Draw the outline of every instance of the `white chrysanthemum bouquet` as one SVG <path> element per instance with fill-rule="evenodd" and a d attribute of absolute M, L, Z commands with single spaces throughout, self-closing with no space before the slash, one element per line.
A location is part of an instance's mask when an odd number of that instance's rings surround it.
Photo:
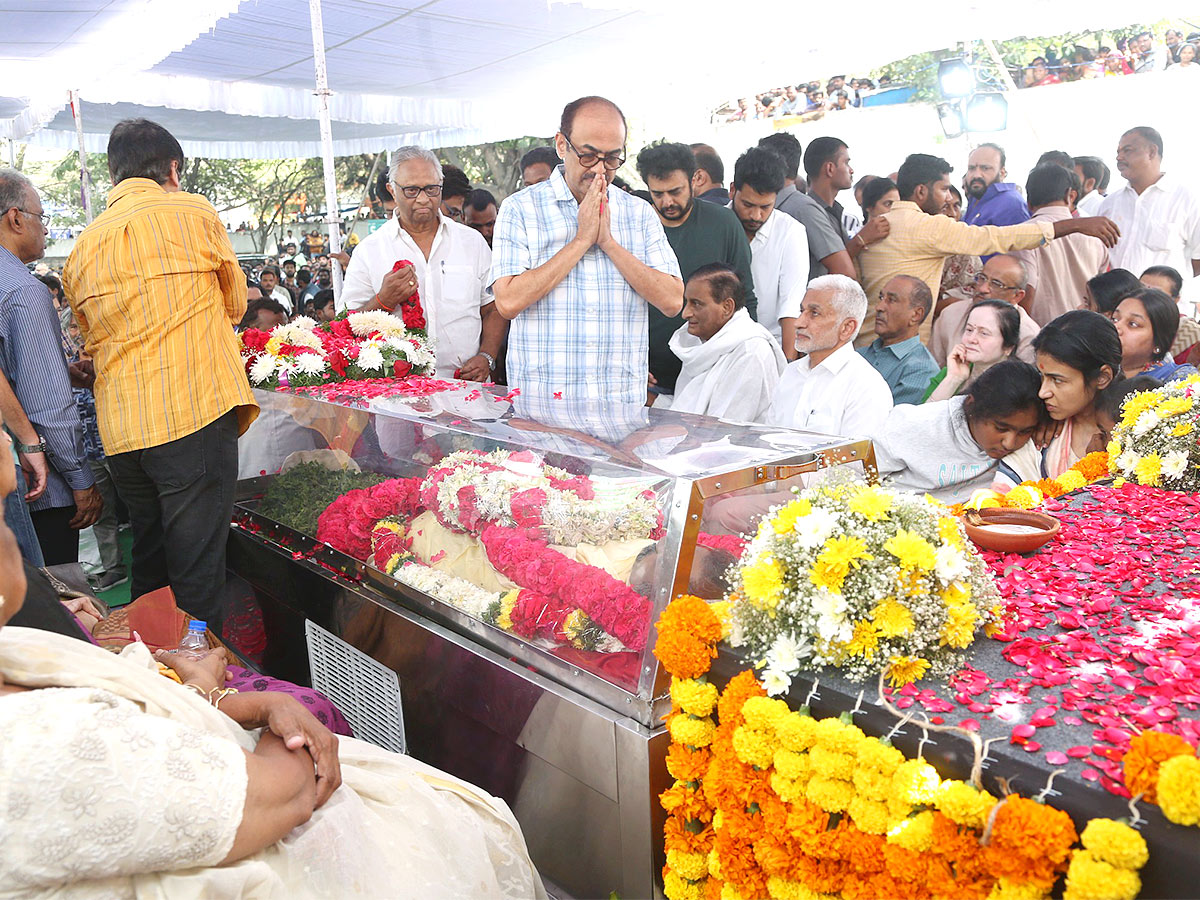
<path fill-rule="evenodd" d="M 1132 394 L 1123 401 L 1121 419 L 1114 430 L 1108 449 L 1111 473 L 1133 479 L 1143 485 L 1192 492 L 1200 491 L 1200 434 L 1197 430 L 1200 410 L 1195 404 L 1196 395 L 1200 393 L 1200 375 L 1193 375 L 1185 379 L 1168 383 L 1154 390 Z"/>
<path fill-rule="evenodd" d="M 894 687 L 917 680 L 929 672 L 944 676 L 954 671 L 978 630 L 1000 623 L 1001 598 L 987 567 L 965 535 L 961 523 L 938 501 L 858 483 L 840 483 L 805 490 L 764 519 L 733 572 L 731 645 L 743 648 L 763 671 L 762 680 L 770 694 L 786 692 L 794 674 L 832 665 L 854 680 L 865 680 L 885 671 Z"/>

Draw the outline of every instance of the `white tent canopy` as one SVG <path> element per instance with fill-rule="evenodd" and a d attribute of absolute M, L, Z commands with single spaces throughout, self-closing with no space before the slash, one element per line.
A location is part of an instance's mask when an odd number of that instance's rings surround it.
<path fill-rule="evenodd" d="M 1133 13 L 1125 2 L 1097 0 L 1086 7 L 1033 0 L 1010 0 L 999 16 L 995 5 L 977 0 L 918 7 L 881 0 L 863 0 L 832 29 L 813 28 L 792 0 L 750 0 L 732 5 L 724 0 L 492 0 L 431 0 L 413 5 L 372 0 L 323 0 L 334 153 L 364 152 L 404 143 L 443 146 L 552 132 L 563 103 L 584 93 L 602 93 L 634 116 L 654 121 L 694 120 L 719 98 L 801 79 L 860 71 L 918 51 L 949 46 L 965 38 L 1041 34 L 1124 25 Z M 0 0 L 0 75 L 9 97 L 0 99 L 0 136 L 63 147 L 74 147 L 74 122 L 64 103 L 69 89 L 81 92 L 85 145 L 100 151 L 114 122 L 131 115 L 144 115 L 168 126 L 189 154 L 219 157 L 320 156 L 308 0 Z M 1143 19 L 1180 13 L 1187 6 L 1167 0 L 1135 11 Z"/>

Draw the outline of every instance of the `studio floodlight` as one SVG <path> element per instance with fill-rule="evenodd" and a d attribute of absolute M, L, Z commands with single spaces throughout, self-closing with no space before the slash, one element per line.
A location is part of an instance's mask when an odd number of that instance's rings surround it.
<path fill-rule="evenodd" d="M 974 72 L 968 64 L 961 58 L 941 60 L 938 67 L 938 82 L 943 96 L 950 99 L 964 98 L 970 95 L 976 87 L 976 80 Z"/>
<path fill-rule="evenodd" d="M 1008 102 L 1001 92 L 978 92 L 966 103 L 965 124 L 968 132 L 997 132 L 1006 130 L 1007 123 Z"/>
<path fill-rule="evenodd" d="M 937 108 L 941 126 L 947 138 L 953 138 L 961 136 L 965 130 L 960 102 L 953 103 L 938 103 Z"/>

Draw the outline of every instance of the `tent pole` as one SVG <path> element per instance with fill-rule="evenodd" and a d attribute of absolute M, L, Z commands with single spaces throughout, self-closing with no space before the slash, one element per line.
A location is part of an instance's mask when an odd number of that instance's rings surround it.
<path fill-rule="evenodd" d="M 309 0 L 310 17 L 314 55 L 316 89 L 313 94 L 318 97 L 320 127 L 327 212 L 326 219 L 329 237 L 329 253 L 331 257 L 341 252 L 340 214 L 337 196 L 329 103 L 331 92 L 328 87 L 323 28 L 321 0 Z M 342 288 L 342 272 L 340 263 L 331 266 L 335 302 L 339 301 Z"/>
<path fill-rule="evenodd" d="M 80 163 L 81 193 L 86 223 L 91 224 L 93 220 L 93 214 L 91 198 L 91 182 L 84 140 L 84 136 L 79 93 L 76 89 L 69 92 L 70 104 L 74 120 L 79 149 Z"/>

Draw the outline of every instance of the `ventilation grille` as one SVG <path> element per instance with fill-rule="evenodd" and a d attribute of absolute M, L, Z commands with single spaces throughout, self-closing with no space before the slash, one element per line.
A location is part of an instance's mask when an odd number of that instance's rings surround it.
<path fill-rule="evenodd" d="M 306 620 L 306 634 L 313 687 L 325 695 L 338 707 L 352 727 L 355 737 L 398 753 L 407 753 L 399 679 L 395 672 L 352 646 L 310 620 Z"/>

